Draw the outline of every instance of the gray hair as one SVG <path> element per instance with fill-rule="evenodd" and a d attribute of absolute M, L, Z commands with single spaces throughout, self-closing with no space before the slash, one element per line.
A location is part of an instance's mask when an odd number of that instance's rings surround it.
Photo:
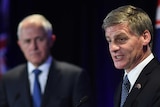
<path fill-rule="evenodd" d="M 20 37 L 24 22 L 28 21 L 31 22 L 37 23 L 41 25 L 45 31 L 49 38 L 50 37 L 52 36 L 52 25 L 43 15 L 39 14 L 33 14 L 31 15 L 30 15 L 26 17 L 20 22 L 18 26 L 17 33 L 18 39 Z"/>
<path fill-rule="evenodd" d="M 108 27 L 118 24 L 122 23 L 127 22 L 129 27 L 130 31 L 136 33 L 138 35 L 142 35 L 145 30 L 149 30 L 150 34 L 151 34 L 151 38 L 153 38 L 153 27 L 152 22 L 150 18 L 146 12 L 140 8 L 129 5 L 125 5 L 127 6 L 122 6 L 118 8 L 111 11 L 106 17 L 103 21 L 102 27 L 104 30 Z"/>

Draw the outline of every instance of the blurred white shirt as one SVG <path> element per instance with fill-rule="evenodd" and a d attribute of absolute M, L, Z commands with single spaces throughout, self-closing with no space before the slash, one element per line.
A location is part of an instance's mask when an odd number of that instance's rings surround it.
<path fill-rule="evenodd" d="M 39 76 L 39 80 L 41 88 L 41 92 L 44 93 L 46 84 L 49 71 L 50 66 L 51 66 L 52 59 L 51 55 L 46 61 L 46 62 L 37 68 L 30 62 L 27 63 L 28 67 L 28 75 L 30 86 L 30 91 L 32 95 L 33 91 L 34 81 L 35 77 L 33 71 L 34 69 L 38 69 L 42 71 L 40 75 Z"/>

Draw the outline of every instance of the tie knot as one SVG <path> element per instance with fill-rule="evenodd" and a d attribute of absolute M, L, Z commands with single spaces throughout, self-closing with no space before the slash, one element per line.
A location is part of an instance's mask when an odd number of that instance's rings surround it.
<path fill-rule="evenodd" d="M 38 76 L 41 72 L 41 70 L 37 69 L 36 69 L 34 70 L 33 71 L 36 76 Z"/>

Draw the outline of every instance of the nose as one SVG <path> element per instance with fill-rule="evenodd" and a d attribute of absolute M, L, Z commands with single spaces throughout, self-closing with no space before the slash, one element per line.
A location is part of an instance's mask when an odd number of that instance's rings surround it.
<path fill-rule="evenodd" d="M 112 43 L 109 44 L 110 53 L 111 52 L 115 52 L 119 50 L 120 48 L 120 46 L 119 45 L 112 42 Z"/>
<path fill-rule="evenodd" d="M 30 47 L 33 49 L 37 49 L 37 42 L 36 41 L 32 41 Z"/>

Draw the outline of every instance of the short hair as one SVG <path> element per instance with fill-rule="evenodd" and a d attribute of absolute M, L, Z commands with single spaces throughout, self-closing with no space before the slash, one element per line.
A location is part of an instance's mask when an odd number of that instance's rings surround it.
<path fill-rule="evenodd" d="M 34 14 L 30 15 L 24 18 L 18 25 L 17 33 L 18 39 L 20 37 L 22 28 L 23 28 L 23 23 L 27 21 L 28 21 L 40 24 L 43 28 L 48 36 L 49 37 L 51 37 L 53 32 L 52 29 L 52 25 L 43 15 L 39 14 Z"/>
<path fill-rule="evenodd" d="M 109 13 L 108 14 L 103 21 L 102 27 L 105 31 L 105 28 L 118 24 L 122 23 L 127 22 L 128 25 L 130 30 L 135 33 L 139 35 L 141 35 L 145 30 L 149 30 L 150 34 L 151 34 L 151 38 L 153 38 L 153 27 L 152 22 L 148 14 L 143 10 L 141 8 L 135 7 L 131 5 L 126 5 L 124 6 L 118 7 L 118 8 L 113 10 Z"/>

